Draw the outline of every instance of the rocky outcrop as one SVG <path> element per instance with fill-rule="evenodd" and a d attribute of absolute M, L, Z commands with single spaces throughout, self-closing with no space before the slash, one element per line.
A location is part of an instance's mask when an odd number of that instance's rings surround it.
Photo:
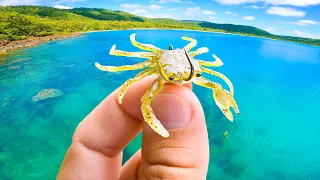
<path fill-rule="evenodd" d="M 58 89 L 44 89 L 40 91 L 37 95 L 33 96 L 32 101 L 35 102 L 51 98 L 58 97 L 63 95 L 63 91 L 62 91 Z"/>

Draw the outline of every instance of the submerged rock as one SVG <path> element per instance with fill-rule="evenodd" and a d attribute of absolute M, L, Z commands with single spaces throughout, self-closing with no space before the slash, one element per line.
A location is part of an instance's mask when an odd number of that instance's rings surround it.
<path fill-rule="evenodd" d="M 61 90 L 57 89 L 44 89 L 42 90 L 36 95 L 32 98 L 32 101 L 35 102 L 51 98 L 58 97 L 63 95 L 63 92 Z"/>

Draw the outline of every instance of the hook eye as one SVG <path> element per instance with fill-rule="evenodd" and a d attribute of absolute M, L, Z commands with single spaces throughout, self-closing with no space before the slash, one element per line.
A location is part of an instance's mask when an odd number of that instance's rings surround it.
<path fill-rule="evenodd" d="M 169 50 L 173 50 L 173 46 L 171 44 L 169 47 Z"/>

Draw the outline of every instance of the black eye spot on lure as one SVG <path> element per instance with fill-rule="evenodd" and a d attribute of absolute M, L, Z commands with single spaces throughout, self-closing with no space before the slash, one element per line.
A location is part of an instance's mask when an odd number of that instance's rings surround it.
<path fill-rule="evenodd" d="M 190 68 L 190 74 L 188 78 L 184 80 L 187 81 L 191 80 L 194 74 L 194 67 L 188 54 L 186 50 L 184 48 L 185 53 L 187 57 L 188 62 L 189 62 L 191 70 Z"/>

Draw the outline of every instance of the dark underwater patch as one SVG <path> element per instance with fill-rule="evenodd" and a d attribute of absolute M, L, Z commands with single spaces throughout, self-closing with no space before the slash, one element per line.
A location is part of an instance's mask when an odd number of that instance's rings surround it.
<path fill-rule="evenodd" d="M 210 137 L 209 140 L 210 144 L 214 145 L 215 146 L 222 147 L 224 142 L 224 138 L 221 136 L 213 136 L 215 137 Z"/>
<path fill-rule="evenodd" d="M 238 150 L 226 149 L 227 150 L 223 150 L 216 154 L 213 158 L 213 162 L 219 167 L 223 168 L 227 166 L 238 153 L 239 152 Z"/>
<path fill-rule="evenodd" d="M 0 175 L 1 173 L 3 171 L 5 163 L 4 165 L 4 162 L 0 161 Z M 0 177 L 1 177 L 2 176 L 0 176 Z"/>
<path fill-rule="evenodd" d="M 241 165 L 238 163 L 231 162 L 229 163 L 222 169 L 224 173 L 235 178 L 239 178 L 241 174 L 246 168 L 244 165 Z"/>
<path fill-rule="evenodd" d="M 0 162 L 0 179 L 3 180 L 11 180 L 11 178 L 9 178 L 5 175 L 4 166 L 5 168 L 5 163 L 1 161 Z"/>

